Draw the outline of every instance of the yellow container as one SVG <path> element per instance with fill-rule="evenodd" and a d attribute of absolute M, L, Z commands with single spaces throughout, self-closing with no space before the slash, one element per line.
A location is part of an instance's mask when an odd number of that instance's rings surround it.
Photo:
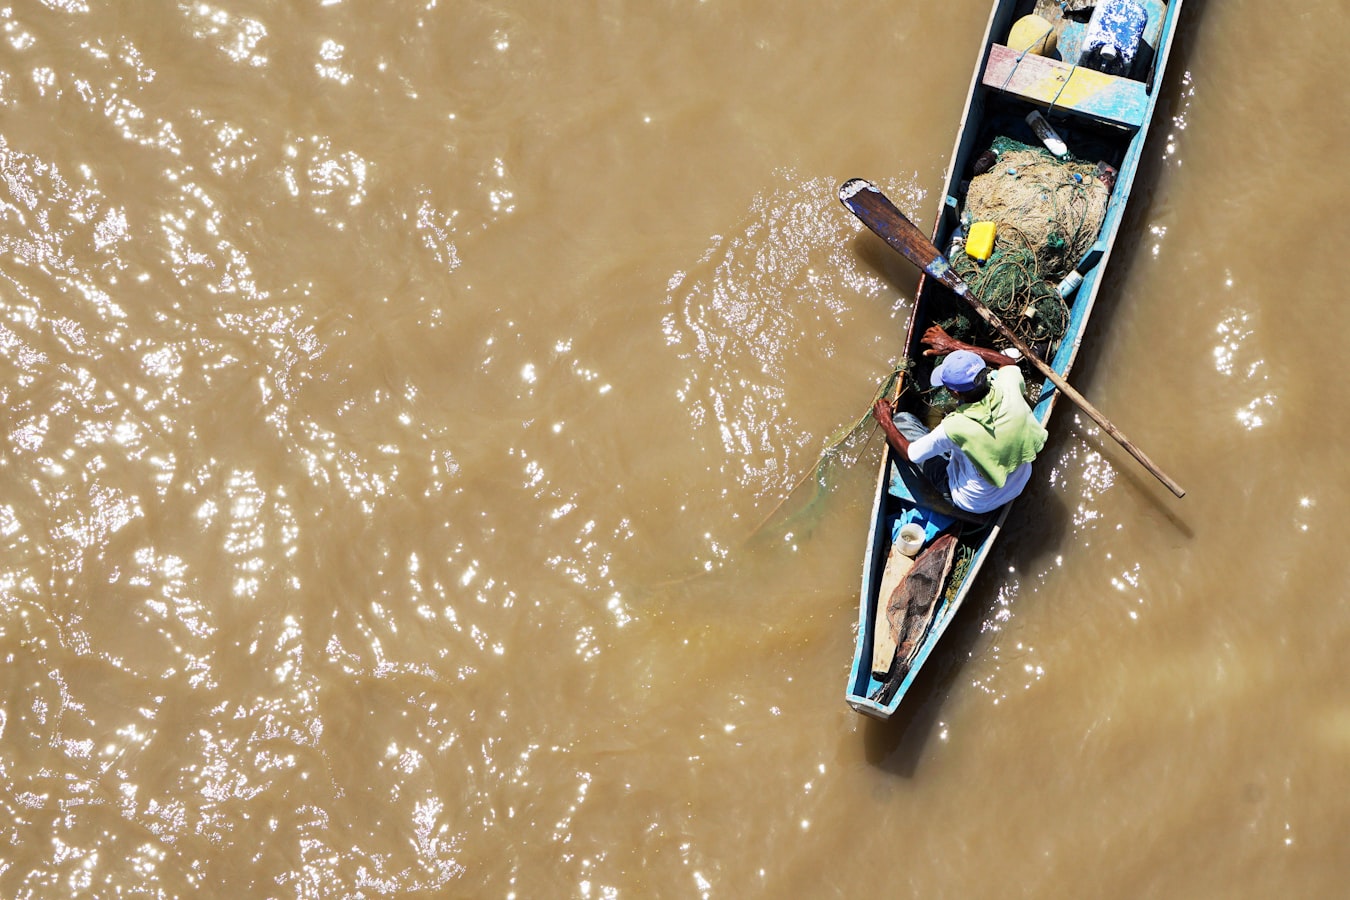
<path fill-rule="evenodd" d="M 1029 52 L 1034 55 L 1047 56 L 1054 52 L 1057 41 L 1054 27 L 1045 19 L 1036 15 L 1028 15 L 1021 18 L 1013 25 L 1008 38 L 1008 46 L 1018 52 Z"/>
<path fill-rule="evenodd" d="M 996 223 L 988 221 L 981 221 L 971 225 L 967 239 L 965 248 L 967 255 L 977 260 L 984 261 L 988 260 L 992 253 L 996 231 Z"/>

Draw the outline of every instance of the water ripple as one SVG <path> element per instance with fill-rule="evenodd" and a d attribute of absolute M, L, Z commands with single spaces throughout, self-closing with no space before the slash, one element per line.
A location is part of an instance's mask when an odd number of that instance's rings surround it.
<path fill-rule="evenodd" d="M 794 476 L 788 465 L 791 452 L 810 440 L 809 432 L 794 415 L 783 376 L 792 358 L 801 354 L 829 358 L 838 352 L 835 329 L 850 316 L 845 287 L 862 288 L 865 296 L 875 296 L 888 288 L 883 279 L 865 269 L 848 239 L 860 226 L 836 207 L 833 184 L 823 179 L 802 180 L 782 172 L 784 183 L 777 191 L 755 197 L 740 233 L 717 237 L 695 269 L 671 278 L 663 327 L 667 341 L 683 364 L 698 362 L 677 392 L 695 430 L 714 430 L 723 453 L 714 470 L 758 495 L 785 487 Z M 895 191 L 908 203 L 920 200 L 912 189 Z"/>

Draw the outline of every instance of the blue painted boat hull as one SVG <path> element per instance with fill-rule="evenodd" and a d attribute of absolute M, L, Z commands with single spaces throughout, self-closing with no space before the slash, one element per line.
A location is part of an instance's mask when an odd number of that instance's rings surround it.
<path fill-rule="evenodd" d="M 975 158 L 986 148 L 993 122 L 1019 120 L 1035 108 L 1048 113 L 1057 131 L 1073 144 L 1076 136 L 1085 135 L 1106 150 L 1118 173 L 1094 251 L 1101 253 L 1096 264 L 1085 275 L 1072 300 L 1066 334 L 1047 356 L 1057 373 L 1067 378 L 1075 360 L 1128 204 L 1170 53 L 1183 0 L 1146 0 L 1149 18 L 1139 59 L 1130 78 L 1108 83 L 1109 92 L 1098 90 L 1101 79 L 1073 66 L 1040 59 L 1025 72 L 1009 73 L 1007 48 L 1001 45 L 1016 19 L 1032 12 L 1033 0 L 998 0 L 988 23 L 949 166 L 933 238 L 936 247 L 946 248 L 957 225 L 960 185 L 970 174 Z M 874 699 L 885 680 L 872 673 L 873 641 L 881 580 L 896 517 L 912 509 L 924 510 L 902 489 L 892 489 L 893 451 L 887 446 L 878 473 L 863 564 L 855 654 L 846 690 L 846 702 L 856 711 L 878 719 L 889 719 L 898 709 L 922 668 L 932 659 L 1002 531 L 1009 507 L 1005 506 L 985 529 L 961 536 L 970 563 L 951 577 L 932 621 L 893 696 Z M 921 276 L 904 343 L 909 359 L 922 359 L 921 336 L 950 302 L 950 293 L 933 278 Z M 1043 425 L 1048 423 L 1059 394 L 1048 380 L 1041 385 L 1034 412 Z M 1060 34 L 1060 51 L 1076 61 L 1086 27 L 1074 22 Z M 1047 106 L 1043 91 L 1074 108 Z M 1113 107 L 1117 97 L 1129 99 Z"/>

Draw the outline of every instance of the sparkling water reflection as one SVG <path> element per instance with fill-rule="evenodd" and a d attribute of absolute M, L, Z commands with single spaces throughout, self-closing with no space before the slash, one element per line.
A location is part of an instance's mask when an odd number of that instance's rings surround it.
<path fill-rule="evenodd" d="M 746 0 L 661 6 L 324 2 L 149 5 L 49 0 L 0 8 L 0 394 L 6 410 L 0 504 L 0 831 L 0 896 L 854 896 L 878 889 L 985 897 L 1017 884 L 1044 896 L 1112 895 L 1122 884 L 1182 895 L 1327 894 L 1340 886 L 1338 779 L 1350 705 L 1334 674 L 1350 621 L 1327 589 L 1346 581 L 1332 540 L 1346 477 L 1321 353 L 1340 341 L 1334 266 L 1274 271 L 1268 247 L 1288 238 L 1287 196 L 1335 209 L 1336 174 L 1252 162 L 1308 157 L 1308 133 L 1341 147 L 1346 126 L 1292 100 L 1335 77 L 1280 35 L 1251 33 L 1249 3 L 1199 4 L 1206 24 L 1187 27 L 1136 209 L 1082 365 L 1083 388 L 1192 488 L 1185 507 L 1169 506 L 1094 427 L 1064 410 L 1035 483 L 904 723 L 886 730 L 863 723 L 840 703 L 876 441 L 810 479 L 825 442 L 856 420 L 892 366 L 915 275 L 837 206 L 842 178 L 873 177 L 926 227 L 988 3 L 784 7 Z M 1323 1 L 1305 9 L 1334 34 L 1346 11 Z M 1290 475 L 1288 446 L 1311 456 Z M 1264 97 L 1283 98 L 1275 130 Z"/>

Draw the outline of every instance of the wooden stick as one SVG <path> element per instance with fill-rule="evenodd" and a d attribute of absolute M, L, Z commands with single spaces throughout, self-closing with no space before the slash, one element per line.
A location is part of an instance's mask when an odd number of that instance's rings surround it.
<path fill-rule="evenodd" d="M 839 188 L 840 201 L 869 228 L 931 277 L 935 278 L 968 303 L 982 319 L 1019 350 L 1028 361 L 1126 450 L 1178 498 L 1185 496 L 1185 491 L 1061 376 L 1038 356 L 999 319 L 970 289 L 938 249 L 875 185 L 863 179 L 850 179 Z"/>

